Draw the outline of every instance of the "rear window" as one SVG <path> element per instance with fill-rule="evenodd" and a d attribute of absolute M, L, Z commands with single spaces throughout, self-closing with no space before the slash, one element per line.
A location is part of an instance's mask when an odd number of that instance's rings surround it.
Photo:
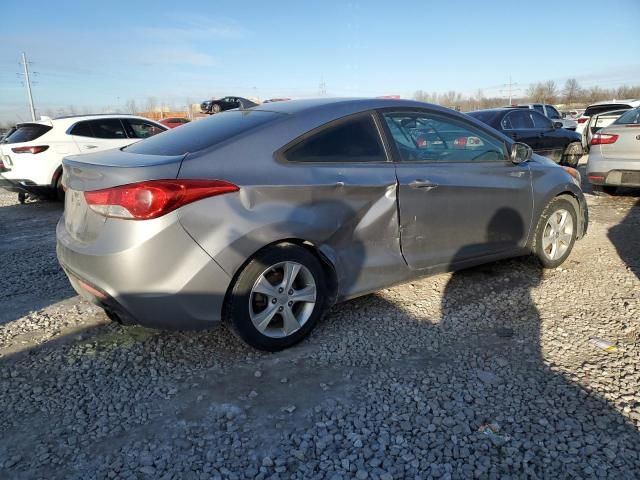
<path fill-rule="evenodd" d="M 51 129 L 51 126 L 39 124 L 25 124 L 17 126 L 16 130 L 7 137 L 4 142 L 8 144 L 27 142 L 35 140 L 43 135 Z"/>
<path fill-rule="evenodd" d="M 603 105 L 590 106 L 586 109 L 583 115 L 587 116 L 591 116 L 606 112 L 628 108 L 631 108 L 625 104 L 607 104 Z"/>
<path fill-rule="evenodd" d="M 177 129 L 171 130 L 133 144 L 123 150 L 132 153 L 151 155 L 176 156 L 198 151 L 208 148 L 227 139 L 267 123 L 281 116 L 279 113 L 260 111 L 230 111 L 214 115 L 206 119 L 188 123 Z"/>
<path fill-rule="evenodd" d="M 636 124 L 640 124 L 640 108 L 636 108 L 626 112 L 615 121 L 614 124 L 621 124 L 625 125 Z"/>

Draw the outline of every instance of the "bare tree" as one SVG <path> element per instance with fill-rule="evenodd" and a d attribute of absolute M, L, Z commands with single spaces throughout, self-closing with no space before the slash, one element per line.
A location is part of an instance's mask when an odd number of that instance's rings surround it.
<path fill-rule="evenodd" d="M 135 101 L 134 99 L 130 99 L 126 101 L 125 105 L 125 109 L 126 113 L 135 114 L 138 112 L 137 106 Z"/>
<path fill-rule="evenodd" d="M 566 80 L 563 91 L 564 99 L 565 104 L 570 105 L 576 102 L 581 89 L 578 81 L 574 78 L 570 78 Z"/>
<path fill-rule="evenodd" d="M 146 107 L 146 111 L 155 111 L 158 105 L 157 98 L 153 96 L 151 96 L 147 98 Z"/>

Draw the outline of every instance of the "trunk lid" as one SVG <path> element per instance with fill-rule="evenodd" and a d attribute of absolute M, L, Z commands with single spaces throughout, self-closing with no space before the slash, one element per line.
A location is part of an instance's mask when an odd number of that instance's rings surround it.
<path fill-rule="evenodd" d="M 146 155 L 129 153 L 116 149 L 98 153 L 66 157 L 63 161 L 63 184 L 66 188 L 64 219 L 66 231 L 74 240 L 86 244 L 93 242 L 97 239 L 103 226 L 109 221 L 119 221 L 102 216 L 90 209 L 85 200 L 84 192 L 101 189 L 148 180 L 167 179 L 173 179 L 177 178 L 181 163 L 185 155 L 171 156 Z"/>
<path fill-rule="evenodd" d="M 624 159 L 631 160 L 637 160 L 640 167 L 640 125 L 612 125 L 598 132 L 602 134 L 617 135 L 619 136 L 613 144 L 600 144 L 602 156 L 606 158 Z"/>

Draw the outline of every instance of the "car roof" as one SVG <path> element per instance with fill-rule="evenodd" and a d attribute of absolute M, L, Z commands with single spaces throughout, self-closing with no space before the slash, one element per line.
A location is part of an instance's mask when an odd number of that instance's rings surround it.
<path fill-rule="evenodd" d="M 621 104 L 626 104 L 631 106 L 634 107 L 640 106 L 640 100 L 636 99 L 624 99 L 620 100 L 609 100 L 601 101 L 590 104 L 587 108 L 592 106 L 605 105 L 612 104 L 610 105 Z"/>
<path fill-rule="evenodd" d="M 285 102 L 272 102 L 252 107 L 251 110 L 267 111 L 288 114 L 295 114 L 334 109 L 346 112 L 357 113 L 363 111 L 387 107 L 410 108 L 428 108 L 445 112 L 451 112 L 453 110 L 440 106 L 412 100 L 394 99 L 368 98 L 313 98 L 305 99 L 289 100 Z"/>

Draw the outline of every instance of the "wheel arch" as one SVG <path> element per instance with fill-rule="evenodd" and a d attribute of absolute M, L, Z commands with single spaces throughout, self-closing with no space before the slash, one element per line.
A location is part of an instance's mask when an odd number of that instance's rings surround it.
<path fill-rule="evenodd" d="M 323 248 L 312 242 L 301 238 L 293 237 L 276 240 L 264 245 L 247 257 L 247 259 L 236 269 L 228 286 L 225 294 L 223 310 L 226 310 L 229 298 L 239 275 L 250 261 L 261 252 L 274 246 L 285 244 L 291 244 L 296 245 L 305 249 L 315 256 L 319 261 L 322 267 L 327 280 L 327 308 L 331 307 L 337 300 L 339 289 L 339 283 L 338 276 L 335 265 L 335 256 L 330 248 Z M 223 319 L 227 316 L 224 312 Z"/>

